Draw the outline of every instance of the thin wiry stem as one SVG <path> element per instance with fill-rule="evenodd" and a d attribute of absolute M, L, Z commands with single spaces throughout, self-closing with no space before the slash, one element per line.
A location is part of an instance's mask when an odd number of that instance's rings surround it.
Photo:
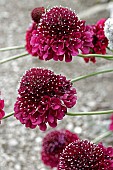
<path fill-rule="evenodd" d="M 67 112 L 66 115 L 71 116 L 77 116 L 90 115 L 98 115 L 105 114 L 109 114 L 113 113 L 113 110 L 108 110 L 106 111 L 100 111 L 86 112 L 74 112 L 76 113 Z M 5 119 L 13 115 L 15 113 L 13 112 L 10 113 L 6 116 L 2 119 Z"/>
<path fill-rule="evenodd" d="M 5 119 L 14 115 L 14 112 L 12 112 L 2 118 L 3 119 Z"/>
<path fill-rule="evenodd" d="M 91 77 L 92 76 L 94 76 L 100 74 L 111 72 L 113 72 L 113 69 L 108 69 L 106 70 L 95 72 L 85 75 L 77 77 L 76 78 L 71 80 L 72 84 L 73 83 L 80 80 Z"/>
<path fill-rule="evenodd" d="M 109 114 L 113 113 L 113 110 L 108 110 L 106 111 L 100 111 L 86 112 L 74 112 L 76 113 L 71 112 L 67 112 L 66 115 L 71 116 L 79 116 L 92 115 L 96 115 Z"/>
<path fill-rule="evenodd" d="M 23 46 L 14 46 L 10 47 L 0 48 L 0 52 L 8 51 L 13 50 L 21 49 L 25 49 L 25 45 L 21 45 Z"/>
<path fill-rule="evenodd" d="M 12 57 L 7 58 L 0 61 L 0 64 L 6 63 L 6 62 L 20 58 L 25 56 L 30 55 L 26 52 L 24 53 L 23 53 L 16 55 Z"/>
<path fill-rule="evenodd" d="M 103 139 L 112 135 L 113 133 L 112 131 L 108 131 L 104 133 L 97 137 L 91 142 L 96 143 L 97 143 L 101 141 Z"/>
<path fill-rule="evenodd" d="M 84 58 L 87 57 L 93 57 L 102 58 L 109 59 L 113 59 L 113 55 L 109 55 L 95 54 L 79 54 L 76 56 Z"/>

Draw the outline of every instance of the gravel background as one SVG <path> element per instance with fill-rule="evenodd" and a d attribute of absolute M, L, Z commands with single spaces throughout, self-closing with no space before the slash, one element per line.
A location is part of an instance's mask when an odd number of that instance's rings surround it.
<path fill-rule="evenodd" d="M 10 119 L 4 120 L 0 126 L 0 170 L 46 170 L 47 168 L 41 163 L 40 159 L 40 155 L 41 143 L 42 139 L 48 131 L 53 130 L 49 128 L 46 132 L 41 132 L 37 127 L 35 130 L 27 129 L 16 120 L 15 118 L 11 117 Z M 8 113 L 12 111 L 15 100 L 17 96 L 17 89 L 20 78 L 26 70 L 32 67 L 43 67 L 51 69 L 57 73 L 61 73 L 65 75 L 69 78 L 74 78 L 79 75 L 91 72 L 113 67 L 113 63 L 98 58 L 96 65 L 91 63 L 87 64 L 82 59 L 74 58 L 72 63 L 59 62 L 47 61 L 49 62 L 40 61 L 36 58 L 33 58 L 30 56 L 0 65 L 0 89 L 2 93 L 2 96 L 5 100 L 5 111 Z M 30 15 L 30 11 L 34 8 L 38 6 L 52 7 L 54 5 L 61 5 L 70 7 L 76 10 L 76 12 L 82 14 L 83 11 L 89 9 L 95 5 L 100 4 L 99 0 L 78 0 L 74 1 L 60 0 L 45 1 L 37 0 L 24 0 L 20 1 L 14 0 L 0 0 L 0 47 L 4 47 L 18 45 L 23 45 L 25 38 L 25 32 L 31 20 Z M 112 109 L 113 97 L 113 74 L 112 73 L 108 74 L 100 75 L 84 80 L 79 81 L 74 84 L 77 90 L 78 96 L 78 102 L 73 111 L 91 111 Z M 81 139 L 88 139 L 92 140 L 98 135 L 107 130 L 109 125 L 110 121 L 109 119 L 110 115 L 106 116 L 95 116 L 73 117 L 65 117 L 63 121 L 59 122 L 57 129 L 66 128 L 79 134 Z M 95 22 L 102 17 L 109 17 L 109 12 L 105 10 L 94 14 L 96 15 L 87 16 L 87 21 L 91 23 Z M 18 53 L 22 53 L 22 50 L 15 51 L 11 52 L 4 52 L 0 53 L 0 58 L 3 59 Z M 113 145 L 112 137 L 108 138 L 102 141 L 107 145 Z"/>

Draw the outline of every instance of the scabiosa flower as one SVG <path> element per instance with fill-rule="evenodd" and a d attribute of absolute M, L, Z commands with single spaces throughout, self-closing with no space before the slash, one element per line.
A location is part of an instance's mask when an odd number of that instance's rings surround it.
<path fill-rule="evenodd" d="M 109 126 L 109 130 L 113 131 L 113 113 L 111 116 L 111 122 Z"/>
<path fill-rule="evenodd" d="M 104 26 L 106 19 L 101 19 L 94 25 L 89 26 L 88 30 L 89 29 L 91 31 L 93 31 L 93 48 L 91 48 L 90 53 L 90 54 L 93 53 L 102 54 L 106 54 L 106 49 L 108 45 L 108 40 L 105 35 L 104 32 Z M 94 64 L 96 61 L 95 57 L 91 57 L 87 58 L 87 57 L 83 59 L 87 62 L 92 61 Z"/>
<path fill-rule="evenodd" d="M 105 23 L 104 30 L 105 35 L 108 39 L 109 43 L 108 41 L 108 47 L 111 49 L 113 49 L 113 18 L 108 18 Z"/>
<path fill-rule="evenodd" d="M 0 121 L 5 115 L 5 113 L 3 109 L 4 109 L 4 100 L 0 99 Z M 1 120 L 0 122 L 1 124 Z"/>
<path fill-rule="evenodd" d="M 113 148 L 111 147 L 106 148 L 101 144 L 97 145 L 90 142 L 86 140 L 78 140 L 74 142 L 73 142 L 67 146 L 66 147 L 63 151 L 59 159 L 59 161 L 58 170 L 112 170 L 113 168 Z"/>
<path fill-rule="evenodd" d="M 62 130 L 58 131 L 53 131 L 49 133 L 45 136 L 43 140 L 42 145 L 41 157 L 44 164 L 51 167 L 51 168 L 56 167 L 57 167 L 59 160 L 60 154 L 63 150 L 68 144 L 73 142 L 79 139 L 77 135 L 76 134 L 71 132 L 67 130 Z"/>
<path fill-rule="evenodd" d="M 19 96 L 18 95 L 17 100 L 14 107 L 15 114 L 13 115 L 18 119 L 19 119 L 21 123 L 26 125 L 26 127 L 34 128 L 38 125 L 42 131 L 46 130 L 47 126 L 47 122 L 53 128 L 57 126 L 57 120 L 62 120 L 65 115 L 66 111 L 67 113 L 67 108 L 69 108 L 73 107 L 76 103 L 77 98 L 76 96 L 76 92 L 75 88 L 72 87 L 72 84 L 69 79 L 68 81 L 65 76 L 55 74 L 50 70 L 39 68 L 31 68 L 30 70 L 26 71 L 21 80 L 20 85 L 18 92 Z"/>
<path fill-rule="evenodd" d="M 30 54 L 39 56 L 39 59 L 44 60 L 48 60 L 52 59 L 56 61 L 60 60 L 61 61 L 65 58 L 65 62 L 69 62 L 72 60 L 72 56 L 75 56 L 79 54 L 79 50 L 81 50 L 83 54 L 85 54 L 89 53 L 90 49 L 90 47 L 93 47 L 92 40 L 92 33 L 86 28 L 85 21 L 81 20 L 79 20 L 75 12 L 72 11 L 67 8 L 61 7 L 54 7 L 49 10 L 43 14 L 42 14 L 39 25 L 38 24 L 37 30 L 32 31 L 32 35 L 30 39 L 26 39 L 26 47 L 28 43 L 29 45 L 30 43 Z M 29 52 L 29 48 L 26 48 L 28 52 Z"/>

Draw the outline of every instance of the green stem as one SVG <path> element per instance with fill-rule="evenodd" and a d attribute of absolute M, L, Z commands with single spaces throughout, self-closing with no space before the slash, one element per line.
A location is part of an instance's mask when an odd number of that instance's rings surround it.
<path fill-rule="evenodd" d="M 25 56 L 30 55 L 26 52 L 24 53 L 22 53 L 9 58 L 4 59 L 0 61 L 0 64 L 6 63 L 6 62 L 20 58 Z"/>
<path fill-rule="evenodd" d="M 87 57 L 95 57 L 109 59 L 113 59 L 113 55 L 109 55 L 95 54 L 79 54 L 76 56 L 84 58 Z"/>
<path fill-rule="evenodd" d="M 24 49 L 25 47 L 25 45 L 21 45 L 23 46 L 16 46 L 3 48 L 0 49 L 0 52 L 12 50 L 19 49 Z"/>
<path fill-rule="evenodd" d="M 105 114 L 109 114 L 113 113 L 113 110 L 109 110 L 105 111 L 100 111 L 86 112 L 78 112 L 74 113 L 70 112 L 67 112 L 66 115 L 73 116 L 77 116 L 90 115 L 98 115 Z"/>
<path fill-rule="evenodd" d="M 5 119 L 14 115 L 14 112 L 12 112 L 10 113 L 4 117 L 2 118 Z"/>
<path fill-rule="evenodd" d="M 111 72 L 113 72 L 113 69 L 107 69 L 109 70 L 105 70 L 91 73 L 87 75 L 80 76 L 76 78 L 71 80 L 72 84 L 73 83 L 80 80 L 93 76 L 100 74 Z"/>
<path fill-rule="evenodd" d="M 112 131 L 108 131 L 104 133 L 97 137 L 91 142 L 96 143 L 97 143 L 101 141 L 103 139 L 112 135 L 113 133 Z"/>

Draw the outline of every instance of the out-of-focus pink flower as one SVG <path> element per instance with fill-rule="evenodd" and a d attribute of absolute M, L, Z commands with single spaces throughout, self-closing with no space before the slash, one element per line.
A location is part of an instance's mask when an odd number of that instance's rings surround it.
<path fill-rule="evenodd" d="M 45 136 L 43 140 L 42 145 L 41 157 L 44 164 L 51 167 L 51 168 L 56 167 L 57 167 L 59 160 L 60 155 L 65 147 L 70 143 L 75 141 L 79 139 L 77 135 L 76 134 L 71 132 L 67 130 L 62 130 L 58 131 L 54 131 L 50 132 Z"/>
<path fill-rule="evenodd" d="M 39 126 L 41 130 L 45 131 L 47 127 L 47 123 L 53 128 L 57 126 L 57 120 L 62 120 L 65 115 L 67 111 L 67 108 L 69 108 L 73 107 L 76 103 L 77 98 L 76 95 L 76 89 L 72 87 L 72 84 L 69 79 L 68 81 L 65 76 L 55 74 L 50 70 L 39 68 L 33 68 L 29 70 L 23 75 L 23 76 L 21 80 L 19 89 L 18 90 L 19 96 L 18 94 L 17 100 L 14 107 L 15 114 L 13 115 L 18 119 L 19 119 L 21 123 L 26 125 L 26 127 L 34 128 L 37 126 Z"/>
<path fill-rule="evenodd" d="M 102 19 L 100 20 L 96 23 L 96 24 L 93 29 L 94 31 L 93 41 L 94 49 L 93 47 L 93 52 L 99 54 L 106 54 L 106 49 L 108 45 L 108 40 L 105 36 L 104 31 L 104 24 L 106 20 L 107 19 Z"/>
<path fill-rule="evenodd" d="M 0 99 L 0 121 L 5 115 L 5 113 L 3 109 L 4 109 L 4 100 Z M 1 124 L 1 120 L 0 122 Z"/>
<path fill-rule="evenodd" d="M 39 56 L 39 59 L 44 60 L 48 60 L 52 59 L 56 61 L 60 60 L 61 61 L 65 58 L 65 62 L 69 62 L 72 60 L 72 56 L 75 56 L 79 54 L 79 51 L 82 51 L 83 55 L 89 53 L 90 49 L 90 47 L 93 47 L 92 40 L 92 34 L 87 28 L 85 24 L 85 21 L 78 19 L 76 13 L 67 8 L 61 7 L 53 7 L 43 14 L 42 15 L 39 23 L 36 30 L 35 28 L 33 32 L 32 30 L 32 34 L 29 39 L 27 37 L 26 40 L 26 46 L 30 48 L 26 48 L 29 53 L 34 56 Z M 28 34 L 29 30 L 27 30 Z"/>
<path fill-rule="evenodd" d="M 111 147 L 106 148 L 101 144 L 97 145 L 88 141 L 89 140 L 78 140 L 76 141 L 71 143 L 67 146 L 66 146 L 61 155 L 59 159 L 59 161 L 58 170 L 83 170 L 81 169 L 88 170 L 112 170 L 113 168 L 113 148 Z"/>

